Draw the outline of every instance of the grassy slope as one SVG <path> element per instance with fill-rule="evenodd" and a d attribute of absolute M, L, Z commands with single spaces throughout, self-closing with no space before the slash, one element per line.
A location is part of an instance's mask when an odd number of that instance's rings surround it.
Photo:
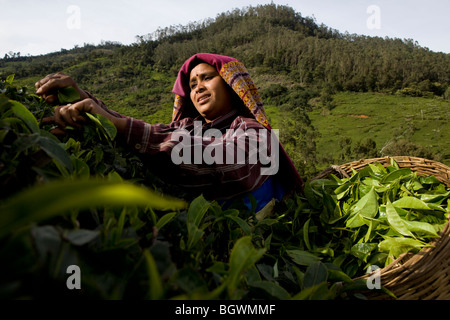
<path fill-rule="evenodd" d="M 339 153 L 339 140 L 343 137 L 350 137 L 354 141 L 370 138 L 375 141 L 379 150 L 398 134 L 409 135 L 413 128 L 413 133 L 409 136 L 411 141 L 421 145 L 430 147 L 434 152 L 444 155 L 443 163 L 450 164 L 450 125 L 449 121 L 450 107 L 450 102 L 435 98 L 427 98 L 407 97 L 374 93 L 340 93 L 334 96 L 337 106 L 330 114 L 325 115 L 318 109 L 309 113 L 310 117 L 315 128 L 320 132 L 321 136 L 317 142 L 317 153 Z"/>

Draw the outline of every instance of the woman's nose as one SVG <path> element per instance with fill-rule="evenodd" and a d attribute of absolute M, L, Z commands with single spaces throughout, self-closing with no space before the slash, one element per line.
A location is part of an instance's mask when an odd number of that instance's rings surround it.
<path fill-rule="evenodd" d="M 202 82 L 200 82 L 197 84 L 196 91 L 198 93 L 200 93 L 204 91 L 205 89 L 205 88 Z"/>

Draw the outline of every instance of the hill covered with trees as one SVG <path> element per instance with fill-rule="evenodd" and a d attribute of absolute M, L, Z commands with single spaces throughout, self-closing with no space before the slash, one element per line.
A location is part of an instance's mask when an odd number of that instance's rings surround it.
<path fill-rule="evenodd" d="M 236 57 L 246 65 L 260 89 L 272 121 L 286 129 L 281 132 L 281 138 L 300 170 L 307 175 L 312 174 L 329 163 L 343 161 L 342 155 L 334 154 L 325 156 L 322 150 L 317 150 L 316 143 L 322 134 L 310 119 L 309 113 L 319 109 L 323 116 L 332 113 L 339 105 L 334 97 L 338 92 L 370 92 L 391 95 L 441 99 L 444 111 L 448 106 L 450 75 L 450 55 L 431 51 L 420 46 L 413 39 L 397 39 L 373 37 L 344 33 L 319 23 L 315 19 L 303 16 L 289 7 L 271 4 L 232 10 L 203 21 L 161 28 L 149 34 L 136 37 L 136 42 L 128 46 L 113 42 L 103 42 L 98 45 L 85 44 L 84 46 L 45 55 L 29 57 L 7 56 L 0 61 L 0 77 L 4 79 L 11 74 L 15 74 L 16 83 L 31 88 L 35 81 L 52 72 L 64 71 L 76 79 L 80 85 L 105 101 L 111 108 L 128 115 L 152 122 L 166 122 L 170 120 L 173 96 L 171 90 L 178 69 L 187 58 L 198 52 L 212 52 Z M 346 160 L 380 153 L 381 146 L 369 140 L 363 142 L 353 139 L 357 145 L 366 144 L 367 153 L 347 151 Z M 438 148 L 430 156 L 445 160 L 445 152 Z M 417 150 L 429 146 L 413 146 L 410 150 Z M 448 122 L 448 115 L 443 114 L 441 119 Z M 356 144 L 353 148 L 361 150 Z"/>

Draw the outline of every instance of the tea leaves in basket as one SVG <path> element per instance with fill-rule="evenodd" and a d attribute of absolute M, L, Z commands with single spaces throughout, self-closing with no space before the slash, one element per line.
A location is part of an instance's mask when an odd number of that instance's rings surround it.
<path fill-rule="evenodd" d="M 314 225 L 321 229 L 314 234 L 302 235 L 305 240 L 304 246 L 313 249 L 327 244 L 334 253 L 334 257 L 321 257 L 323 262 L 335 262 L 351 276 L 361 275 L 370 264 L 378 264 L 381 268 L 406 252 L 417 252 L 433 239 L 439 236 L 438 233 L 446 223 L 450 212 L 448 208 L 450 191 L 433 176 L 422 177 L 408 168 L 401 168 L 392 159 L 391 166 L 385 167 L 378 163 L 373 163 L 359 171 L 354 170 L 350 177 L 340 179 L 335 176 L 308 183 L 309 191 L 303 201 L 307 202 L 311 211 L 305 224 L 304 233 Z M 340 217 L 336 214 L 330 219 L 330 208 L 335 208 L 333 212 L 339 212 Z"/>

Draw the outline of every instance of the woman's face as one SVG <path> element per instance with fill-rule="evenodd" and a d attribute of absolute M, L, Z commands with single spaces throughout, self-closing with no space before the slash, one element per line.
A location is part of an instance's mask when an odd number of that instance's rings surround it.
<path fill-rule="evenodd" d="M 201 63 L 194 67 L 191 72 L 189 85 L 191 89 L 190 97 L 197 111 L 209 122 L 231 111 L 232 107 L 231 98 L 228 85 L 226 83 L 218 73 L 216 69 L 210 65 L 205 63 Z"/>

